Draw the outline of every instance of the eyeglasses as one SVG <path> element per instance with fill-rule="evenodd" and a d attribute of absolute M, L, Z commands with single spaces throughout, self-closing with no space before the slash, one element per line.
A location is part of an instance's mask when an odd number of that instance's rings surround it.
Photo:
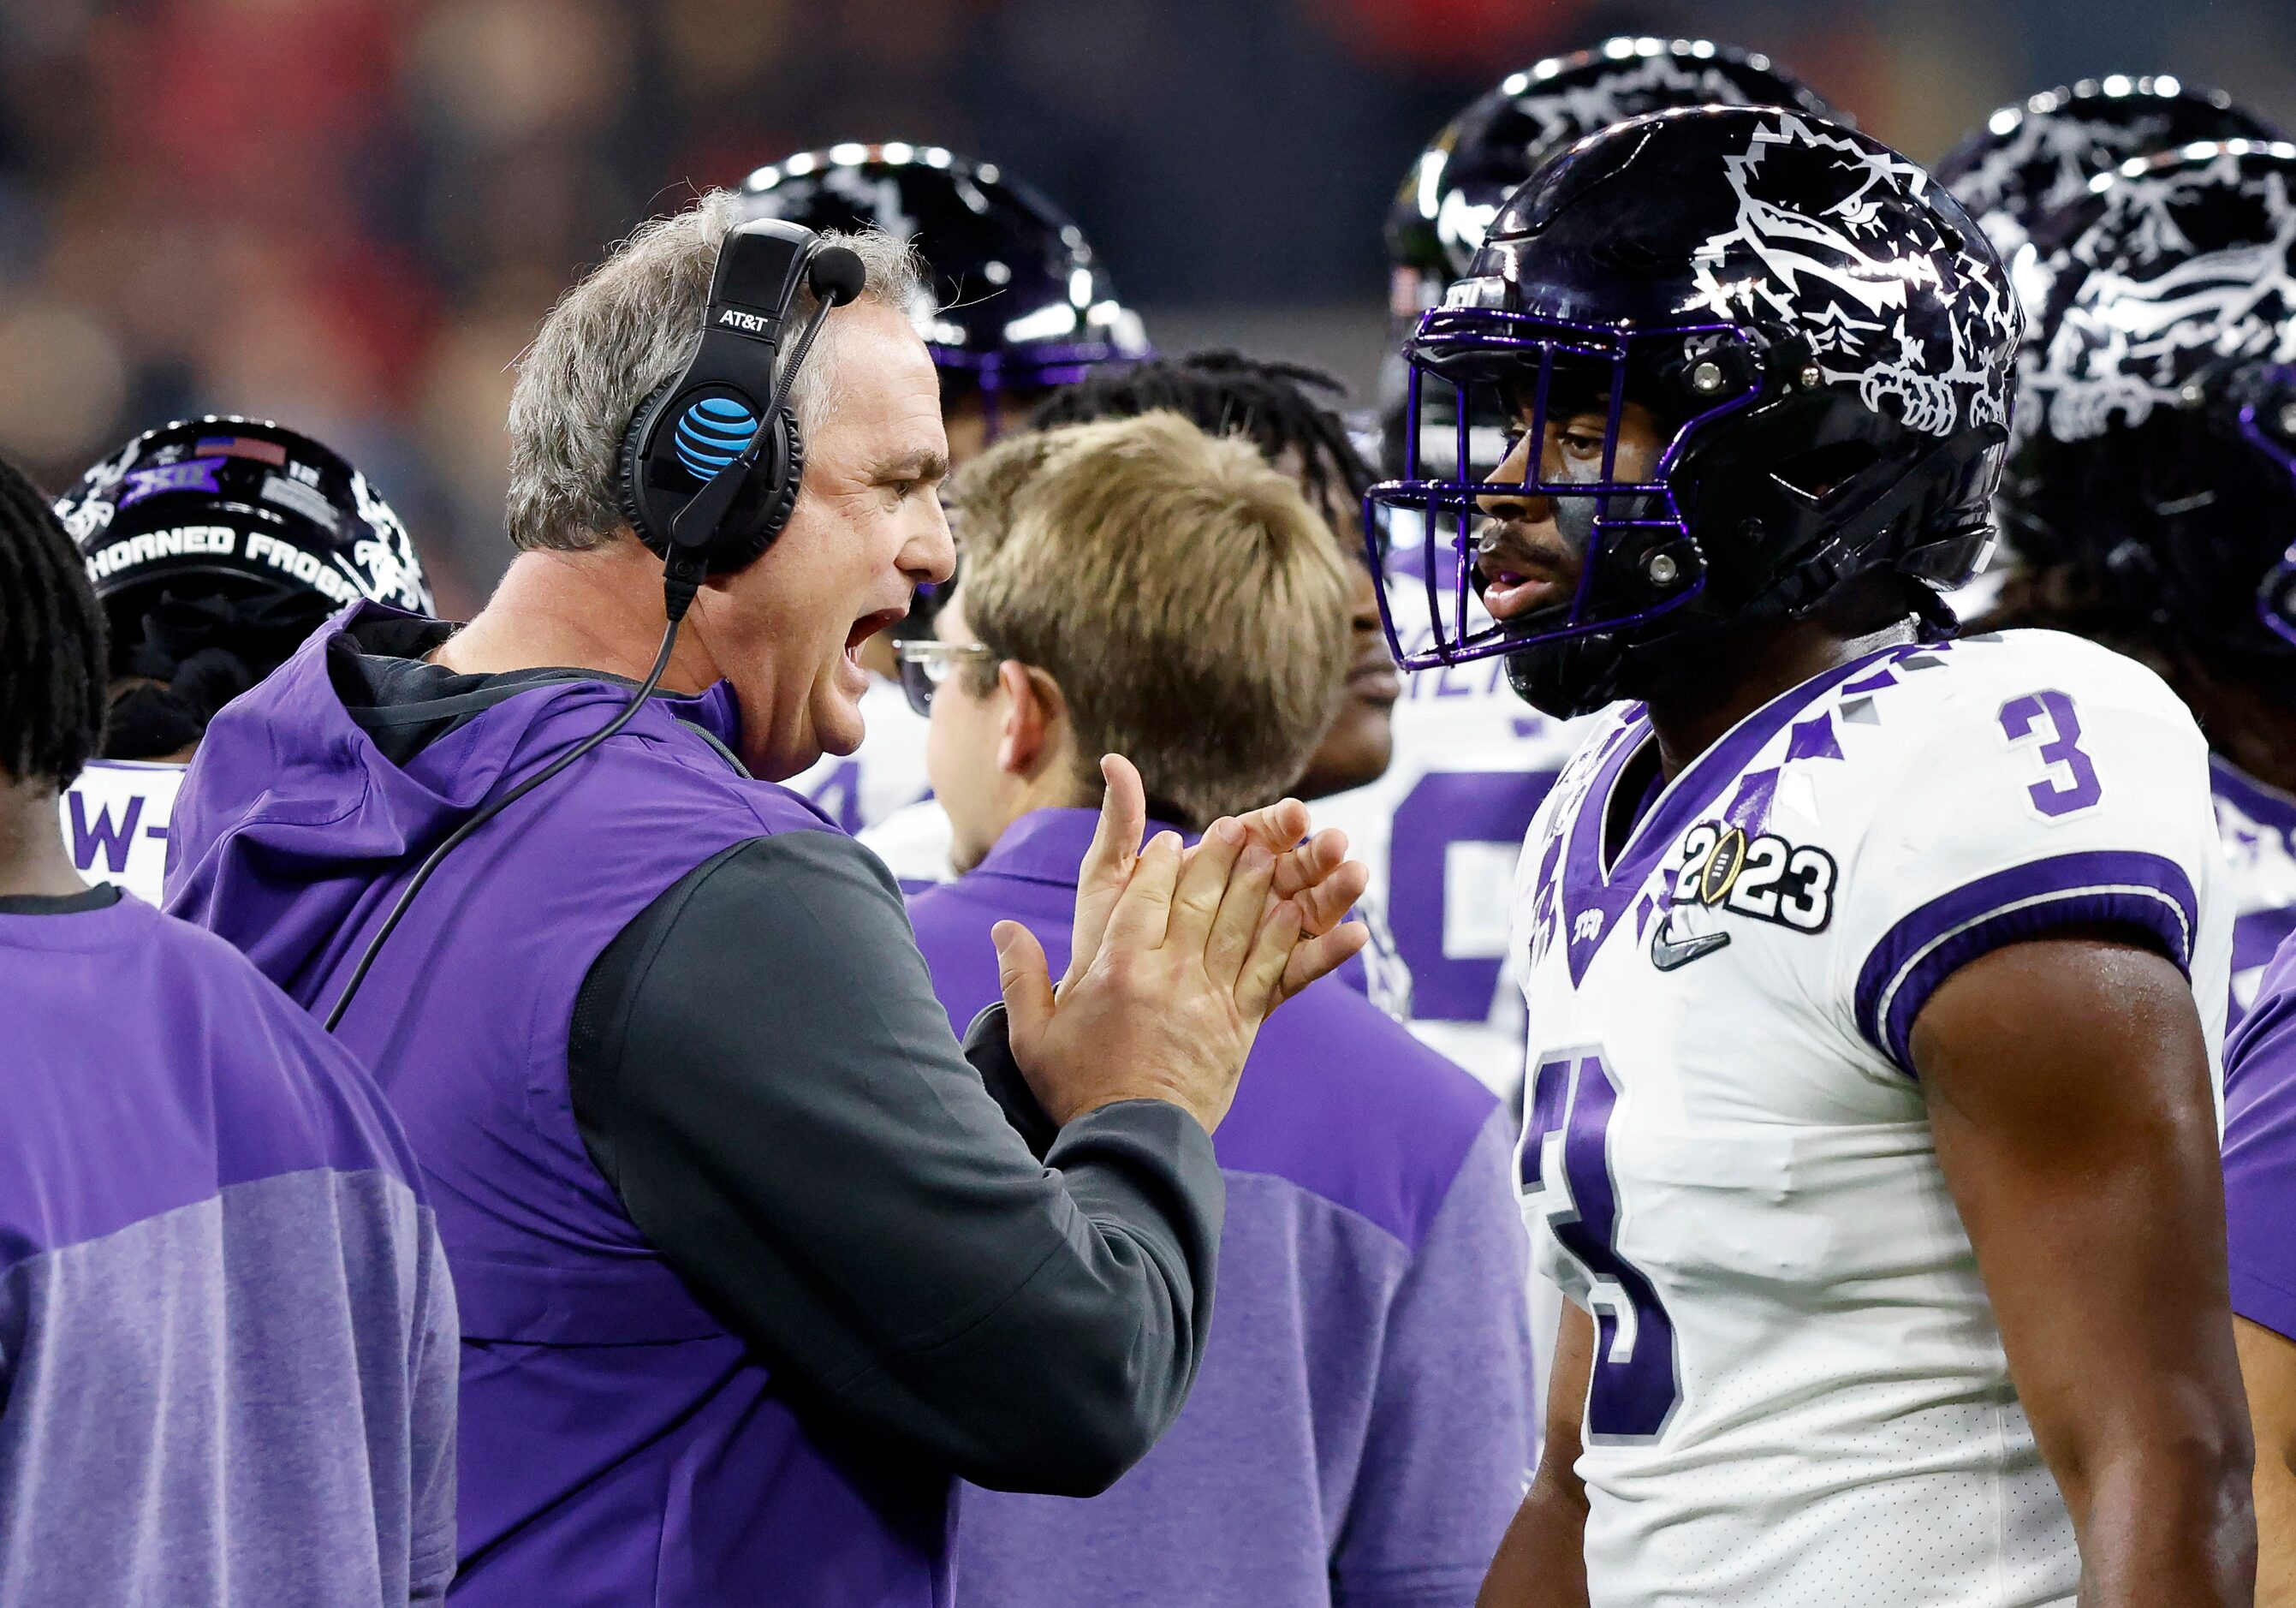
<path fill-rule="evenodd" d="M 935 693 L 959 663 L 995 661 L 996 656 L 992 649 L 980 643 L 951 643 L 931 639 L 902 641 L 895 645 L 903 691 L 911 708 L 922 717 L 929 714 Z"/>

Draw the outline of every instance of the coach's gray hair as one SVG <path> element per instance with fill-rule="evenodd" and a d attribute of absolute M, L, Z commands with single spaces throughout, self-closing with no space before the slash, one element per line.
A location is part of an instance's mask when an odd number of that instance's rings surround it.
<path fill-rule="evenodd" d="M 713 190 L 685 211 L 644 224 L 554 305 L 522 357 L 506 423 L 512 445 L 504 522 L 516 548 L 580 551 L 602 546 L 627 529 L 615 491 L 620 447 L 632 416 L 649 394 L 680 373 L 696 349 L 722 237 L 746 218 L 736 196 Z M 823 236 L 856 251 L 866 270 L 861 299 L 889 305 L 914 316 L 928 304 L 919 261 L 906 244 L 881 231 Z M 792 388 L 791 401 L 802 433 L 816 440 L 834 408 L 838 390 L 837 320 L 824 326 Z M 818 303 L 808 291 L 800 294 L 799 317 L 808 316 Z"/>

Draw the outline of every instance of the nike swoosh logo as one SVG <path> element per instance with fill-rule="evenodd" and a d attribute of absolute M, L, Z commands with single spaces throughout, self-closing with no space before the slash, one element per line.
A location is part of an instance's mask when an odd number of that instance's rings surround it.
<path fill-rule="evenodd" d="M 1667 924 L 1663 922 L 1653 935 L 1651 949 L 1651 958 L 1655 969 L 1670 972 L 1726 946 L 1731 939 L 1728 931 L 1716 931 L 1679 941 L 1669 939 Z"/>

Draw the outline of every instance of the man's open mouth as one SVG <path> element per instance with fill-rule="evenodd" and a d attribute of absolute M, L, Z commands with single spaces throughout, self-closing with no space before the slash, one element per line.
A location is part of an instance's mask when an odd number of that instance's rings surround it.
<path fill-rule="evenodd" d="M 882 630 L 888 629 L 906 617 L 907 610 L 904 608 L 877 611 L 857 619 L 849 635 L 844 652 L 848 660 L 857 664 L 859 650 L 869 638 Z"/>
<path fill-rule="evenodd" d="M 1575 588 L 1576 576 L 1561 558 L 1545 552 L 1510 533 L 1503 532 L 1479 546 L 1475 561 L 1482 602 L 1493 619 L 1501 621 L 1521 618 L 1542 609 L 1567 602 Z"/>

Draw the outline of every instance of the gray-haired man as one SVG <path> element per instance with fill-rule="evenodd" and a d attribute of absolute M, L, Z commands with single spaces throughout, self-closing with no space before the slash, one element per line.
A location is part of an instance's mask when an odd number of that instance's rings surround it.
<path fill-rule="evenodd" d="M 563 775 L 511 806 L 442 866 L 341 1023 L 394 1101 L 430 1177 L 464 1313 L 460 1600 L 472 1604 L 945 1604 L 949 1479 L 1081 1495 L 1109 1484 L 1168 1424 L 1193 1378 L 1205 1329 L 1222 1189 L 1208 1139 L 1265 1012 L 1356 947 L 1337 917 L 1364 874 L 1329 839 L 1276 857 L 1307 825 L 1296 803 L 1216 833 L 1188 859 L 1167 839 L 1136 853 L 1144 811 L 1136 772 L 1111 758 L 1105 826 L 1078 900 L 1077 954 L 1057 1006 L 1033 939 L 999 932 L 1011 1030 L 990 1017 L 972 1045 L 1005 1110 L 952 1038 L 884 868 L 772 780 L 860 742 L 858 646 L 954 562 L 936 491 L 947 457 L 933 368 L 908 316 L 920 288 L 906 255 L 883 236 L 853 236 L 866 287 L 827 319 L 793 397 L 806 445 L 803 490 L 783 531 L 756 562 L 709 581 L 693 604 L 660 699 Z M 418 857 L 478 804 L 602 726 L 624 703 L 663 631 L 661 567 L 620 515 L 615 484 L 627 421 L 692 353 L 733 201 L 715 194 L 639 234 L 558 305 L 535 340 L 513 402 L 510 535 L 521 552 L 488 607 L 463 630 L 368 606 L 344 617 L 213 726 L 180 808 L 176 907 L 224 931 L 308 1005 L 330 1003 Z"/>

